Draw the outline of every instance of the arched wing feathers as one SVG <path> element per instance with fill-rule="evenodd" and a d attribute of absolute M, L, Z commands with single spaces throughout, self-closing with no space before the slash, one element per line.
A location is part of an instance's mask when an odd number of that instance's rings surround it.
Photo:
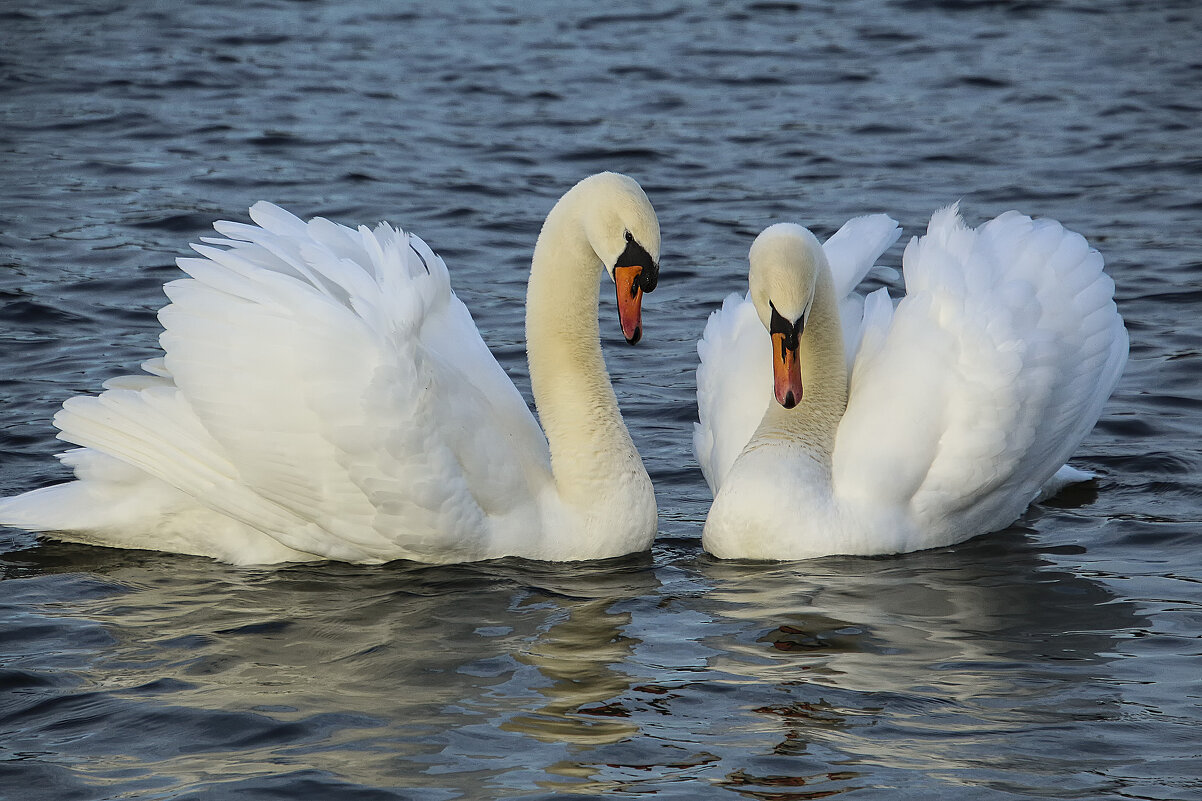
<path fill-rule="evenodd" d="M 1127 355 L 1127 335 L 1113 302 L 1113 281 L 1102 272 L 1103 258 L 1080 236 L 1055 223 L 1008 212 L 974 230 L 964 225 L 955 206 L 935 213 L 925 236 L 911 240 L 902 259 L 907 293 L 894 310 L 886 296 L 870 297 L 864 311 L 864 338 L 852 372 L 849 405 L 841 423 L 832 460 L 835 492 L 845 499 L 872 498 L 877 506 L 907 506 L 922 531 L 933 532 L 951 518 L 962 529 L 986 532 L 1011 522 L 1076 448 L 1093 425 L 1120 376 Z M 948 531 L 947 542 L 964 534 Z"/>
<path fill-rule="evenodd" d="M 404 547 L 416 556 L 477 548 L 489 515 L 505 515 L 550 473 L 545 439 L 518 392 L 489 352 L 464 306 L 452 293 L 445 264 L 419 238 L 385 225 L 350 229 L 320 218 L 305 222 L 270 204 L 257 203 L 250 212 L 255 225 L 224 222 L 214 225 L 223 238 L 208 238 L 178 264 L 190 277 L 166 285 L 171 303 L 160 312 L 164 360 L 149 365 L 158 376 L 119 379 L 100 397 L 71 400 L 56 419 L 64 439 L 108 453 L 194 497 L 200 504 L 268 533 L 291 549 L 353 561 L 369 561 Z M 523 465 L 525 469 L 495 470 L 498 463 Z"/>

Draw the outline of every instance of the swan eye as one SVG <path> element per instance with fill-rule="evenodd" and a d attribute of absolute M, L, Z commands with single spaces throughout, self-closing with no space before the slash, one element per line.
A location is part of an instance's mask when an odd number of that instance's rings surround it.
<path fill-rule="evenodd" d="M 642 268 L 639 273 L 635 285 L 643 291 L 648 293 L 654 291 L 658 282 L 659 265 L 652 258 L 648 251 L 627 232 L 627 245 L 625 249 L 615 262 L 614 268 L 638 266 Z"/>
<path fill-rule="evenodd" d="M 804 324 L 804 317 L 796 323 L 789 322 L 779 313 L 770 300 L 769 305 L 771 310 L 770 325 L 769 329 L 770 335 L 782 334 L 784 346 L 790 350 L 797 350 L 799 342 L 799 338 Z"/>

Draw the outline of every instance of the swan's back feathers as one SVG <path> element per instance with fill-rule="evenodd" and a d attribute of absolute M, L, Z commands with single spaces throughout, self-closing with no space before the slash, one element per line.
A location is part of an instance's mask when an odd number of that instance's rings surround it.
<path fill-rule="evenodd" d="M 865 339 L 853 371 L 849 404 L 838 431 L 832 471 L 835 490 L 844 500 L 908 508 L 920 530 L 944 543 L 1009 524 L 1087 435 L 1120 376 L 1127 354 L 1127 336 L 1113 301 L 1113 281 L 1102 272 L 1103 258 L 1080 237 L 1054 222 L 1008 212 L 974 230 L 965 227 L 954 205 L 933 215 L 927 235 L 910 241 L 903 258 L 907 293 L 894 311 L 887 302 L 870 302 L 864 316 Z M 898 550 L 937 545 L 937 540 L 921 544 L 898 543 Z"/>
<path fill-rule="evenodd" d="M 114 380 L 101 396 L 71 399 L 56 418 L 62 438 L 111 456 L 209 509 L 271 536 L 286 550 L 349 561 L 373 561 L 405 555 L 432 561 L 478 558 L 506 528 L 531 523 L 526 505 L 551 478 L 545 439 L 517 390 L 489 352 L 463 304 L 452 294 L 445 264 L 418 238 L 388 226 L 350 229 L 319 218 L 306 223 L 266 202 L 250 210 L 256 225 L 222 222 L 214 226 L 223 236 L 193 247 L 201 257 L 178 260 L 189 277 L 166 285 L 171 303 L 160 311 L 164 360 L 147 364 L 151 375 Z M 210 554 L 232 561 L 245 561 L 234 544 L 231 553 Z M 511 470 L 495 470 L 500 463 L 520 466 Z"/>
<path fill-rule="evenodd" d="M 711 313 L 698 347 L 700 362 L 697 372 L 699 423 L 694 425 L 694 452 L 711 490 L 716 493 L 723 478 L 754 433 L 773 396 L 770 337 L 760 321 L 748 295 L 732 294 L 726 298 L 721 308 Z M 873 267 L 877 259 L 899 238 L 901 232 L 896 222 L 883 213 L 850 219 L 822 245 L 836 283 L 849 358 L 856 352 L 861 332 L 859 316 L 863 301 L 852 292 Z"/>

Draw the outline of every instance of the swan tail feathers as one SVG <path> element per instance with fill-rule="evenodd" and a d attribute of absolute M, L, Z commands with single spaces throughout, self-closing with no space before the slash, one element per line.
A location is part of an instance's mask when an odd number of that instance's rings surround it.
<path fill-rule="evenodd" d="M 0 525 L 36 532 L 66 532 L 95 524 L 95 514 L 83 482 L 73 481 L 29 491 L 16 496 L 0 499 Z"/>
<path fill-rule="evenodd" d="M 44 533 L 62 541 L 129 549 L 145 549 L 211 557 L 233 564 L 264 564 L 313 559 L 315 554 L 294 550 L 257 529 L 199 504 L 196 499 L 120 459 L 90 448 L 76 448 L 57 455 L 62 463 L 73 470 L 77 479 L 0 500 L 0 525 Z"/>
<path fill-rule="evenodd" d="M 1054 497 L 1068 487 L 1076 484 L 1088 482 L 1096 478 L 1096 473 L 1076 468 L 1066 464 L 1056 471 L 1053 475 L 1040 489 L 1033 502 L 1042 502 Z"/>

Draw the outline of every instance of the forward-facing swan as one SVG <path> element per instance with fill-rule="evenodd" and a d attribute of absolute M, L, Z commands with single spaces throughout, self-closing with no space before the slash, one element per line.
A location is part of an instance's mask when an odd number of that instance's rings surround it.
<path fill-rule="evenodd" d="M 704 548 L 719 557 L 788 560 L 835 554 L 889 554 L 947 545 L 1010 525 L 1044 487 L 1089 476 L 1062 465 L 1095 424 L 1127 361 L 1128 336 L 1113 301 L 1114 282 L 1102 272 L 1103 258 L 1080 237 L 1055 223 L 1008 212 L 974 230 L 967 228 L 954 206 L 934 214 L 925 236 L 910 241 L 903 258 L 906 295 L 894 308 L 884 288 L 860 300 L 851 291 L 900 232 L 884 214 L 851 220 L 823 246 L 808 230 L 793 224 L 777 224 L 763 231 L 751 247 L 748 296 L 732 295 L 709 320 L 699 346 L 698 393 L 700 420 L 695 432 L 695 451 L 715 497 L 703 533 Z"/>
<path fill-rule="evenodd" d="M 600 271 L 604 268 L 616 283 L 621 326 L 629 343 L 639 340 L 641 297 L 657 284 L 660 231 L 652 206 L 635 180 L 605 172 L 580 181 L 552 207 L 536 244 L 529 283 L 526 321 L 531 382 L 544 430 L 482 341 L 466 307 L 452 293 L 445 264 L 419 238 L 385 225 L 353 230 L 319 218 L 306 223 L 265 202 L 250 209 L 255 225 L 218 222 L 219 234 L 178 264 L 190 277 L 164 287 L 172 303 L 161 310 L 163 357 L 143 365 L 148 374 L 112 379 L 100 396 L 70 398 L 55 418 L 61 438 L 85 447 L 61 455 L 78 480 L 0 501 L 0 522 L 78 542 L 204 555 L 239 564 L 325 559 L 370 563 L 402 558 L 430 562 L 456 562 L 512 555 L 548 560 L 604 558 L 648 549 L 657 530 L 657 514 L 651 483 L 622 419 L 602 358 L 597 315 Z"/>

